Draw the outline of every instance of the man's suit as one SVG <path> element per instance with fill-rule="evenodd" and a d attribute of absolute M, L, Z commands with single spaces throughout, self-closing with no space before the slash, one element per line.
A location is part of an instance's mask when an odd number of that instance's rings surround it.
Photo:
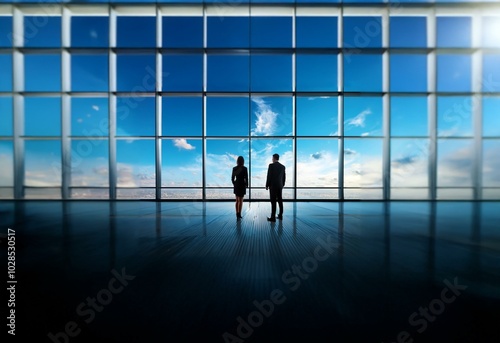
<path fill-rule="evenodd" d="M 283 214 L 282 190 L 285 184 L 286 177 L 285 168 L 282 164 L 277 161 L 269 164 L 267 175 L 266 188 L 269 187 L 270 194 L 271 208 L 271 218 L 274 218 L 276 214 L 276 202 L 278 202 L 280 213 L 279 211 L 279 215 Z"/>

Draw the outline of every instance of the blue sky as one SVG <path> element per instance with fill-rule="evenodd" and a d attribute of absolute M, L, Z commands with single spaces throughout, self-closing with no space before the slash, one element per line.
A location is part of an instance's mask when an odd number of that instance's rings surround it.
<path fill-rule="evenodd" d="M 287 168 L 287 186 L 291 186 L 297 167 L 297 187 L 338 187 L 339 124 L 343 126 L 344 135 L 345 187 L 382 187 L 383 98 L 382 55 L 374 51 L 354 51 L 359 48 L 382 48 L 380 17 L 344 17 L 342 44 L 353 49 L 342 56 L 344 90 L 349 93 L 343 99 L 344 123 L 339 123 L 339 96 L 325 92 L 338 92 L 338 55 L 334 50 L 322 55 L 315 48 L 337 48 L 337 17 L 298 17 L 296 21 L 296 60 L 291 52 L 293 23 L 291 17 L 208 17 L 206 99 L 199 95 L 204 88 L 202 50 L 175 51 L 176 48 L 203 48 L 203 18 L 189 17 L 163 17 L 162 47 L 172 49 L 163 51 L 161 113 L 162 187 L 198 187 L 202 185 L 203 142 L 200 135 L 206 134 L 206 184 L 210 187 L 230 187 L 230 171 L 239 155 L 244 156 L 252 176 L 252 187 L 264 187 L 268 162 L 276 151 Z M 117 16 L 117 47 L 127 49 L 117 51 L 116 109 L 117 161 L 118 187 L 155 187 L 155 98 L 156 56 L 152 48 L 156 47 L 156 17 Z M 110 82 L 108 49 L 71 52 L 71 113 L 72 187 L 108 186 L 109 175 L 108 124 Z M 394 186 L 426 187 L 428 167 L 428 102 L 427 57 L 424 53 L 393 50 L 389 59 L 391 96 L 388 103 L 391 114 L 391 170 Z M 437 53 L 437 56 L 437 112 L 438 186 L 471 186 L 473 158 L 472 139 L 474 130 L 472 116 L 476 99 L 469 95 L 454 95 L 445 93 L 472 91 L 472 55 L 458 50 Z M 38 137 L 58 137 L 61 130 L 61 54 L 51 51 L 32 50 L 24 56 L 25 118 L 24 135 Z M 61 158 L 61 140 L 35 140 L 25 141 L 26 161 L 25 184 L 31 186 L 60 186 L 61 180 L 56 174 Z M 12 55 L 2 51 L 0 58 L 0 152 L 6 167 L 0 174 L 0 186 L 12 185 L 12 96 Z M 109 44 L 109 17 L 71 17 L 71 48 L 107 48 Z M 390 17 L 389 46 L 393 48 L 426 48 L 426 17 Z M 471 17 L 437 17 L 437 46 L 441 48 L 471 48 Z M 43 17 L 46 23 L 31 35 L 32 26 L 42 18 L 26 16 L 26 48 L 61 48 L 61 17 Z M 498 137 L 500 133 L 500 97 L 486 96 L 482 100 L 484 137 Z M 500 91 L 500 56 L 495 53 L 484 53 L 483 61 L 483 91 L 494 92 Z M 498 139 L 483 142 L 485 185 L 498 185 L 500 181 L 493 171 L 498 165 Z M 482 46 L 500 48 L 500 19 L 486 16 L 483 21 Z M 7 33 L 12 25 L 12 17 L 0 17 L 0 32 Z M 0 47 L 12 47 L 11 42 L 0 34 Z M 222 50 L 221 49 L 277 49 L 272 51 Z M 305 93 L 293 98 L 290 94 L 294 90 Z M 139 97 L 125 93 L 149 93 Z M 298 136 L 294 152 L 293 136 Z M 88 135 L 98 140 L 87 141 Z"/>

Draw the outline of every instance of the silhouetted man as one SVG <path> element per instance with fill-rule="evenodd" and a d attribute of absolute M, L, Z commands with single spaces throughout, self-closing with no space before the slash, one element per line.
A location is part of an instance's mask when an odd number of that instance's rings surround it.
<path fill-rule="evenodd" d="M 286 175 L 285 170 L 285 166 L 280 163 L 278 154 L 273 154 L 273 163 L 269 164 L 267 176 L 266 186 L 266 190 L 270 190 L 271 212 L 271 216 L 266 219 L 271 222 L 276 222 L 276 202 L 278 202 L 279 208 L 279 213 L 277 218 L 282 220 L 283 211 L 282 190 L 285 184 Z"/>

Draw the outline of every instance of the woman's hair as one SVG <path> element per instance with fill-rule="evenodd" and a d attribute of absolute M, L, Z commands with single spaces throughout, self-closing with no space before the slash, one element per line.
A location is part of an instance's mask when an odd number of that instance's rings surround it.
<path fill-rule="evenodd" d="M 244 164 L 244 158 L 241 156 L 240 155 L 237 159 L 237 165 L 239 166 L 243 166 Z"/>

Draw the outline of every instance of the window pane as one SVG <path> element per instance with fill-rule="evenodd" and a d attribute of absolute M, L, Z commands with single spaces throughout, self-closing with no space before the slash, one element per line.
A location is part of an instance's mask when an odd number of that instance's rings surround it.
<path fill-rule="evenodd" d="M 344 187 L 382 187 L 382 139 L 352 139 L 346 138 L 344 144 Z"/>
<path fill-rule="evenodd" d="M 155 180 L 155 140 L 117 140 L 116 144 L 117 154 L 117 187 L 154 187 L 156 183 Z"/>
<path fill-rule="evenodd" d="M 471 17 L 437 17 L 437 47 L 462 47 L 466 48 L 471 47 Z"/>
<path fill-rule="evenodd" d="M 161 194 L 161 198 L 164 199 L 202 199 L 202 190 L 200 189 L 162 189 Z"/>
<path fill-rule="evenodd" d="M 131 91 L 138 92 L 155 91 L 156 86 L 155 84 L 156 76 L 155 72 L 156 68 L 155 55 L 118 55 L 117 60 L 117 77 L 118 91 Z"/>
<path fill-rule="evenodd" d="M 206 127 L 208 136 L 249 136 L 249 97 L 207 97 L 207 111 L 206 116 L 207 120 Z"/>
<path fill-rule="evenodd" d="M 174 139 L 162 139 L 162 187 L 202 187 L 202 144 L 201 139 L 195 139 L 178 138 Z"/>
<path fill-rule="evenodd" d="M 24 134 L 27 136 L 57 136 L 61 135 L 61 97 L 48 98 L 26 97 L 25 100 L 25 130 Z"/>
<path fill-rule="evenodd" d="M 259 48 L 288 48 L 292 47 L 292 17 L 251 17 L 251 46 Z"/>
<path fill-rule="evenodd" d="M 202 136 L 202 97 L 163 97 L 162 102 L 162 136 Z"/>
<path fill-rule="evenodd" d="M 25 186 L 34 187 L 60 187 L 61 185 L 62 166 L 61 161 L 61 142 L 58 140 L 46 140 L 42 141 L 28 140 L 25 143 L 25 161 L 24 184 Z"/>
<path fill-rule="evenodd" d="M 428 170 L 429 148 L 429 139 L 391 139 L 391 187 L 428 187 Z"/>
<path fill-rule="evenodd" d="M 386 0 L 343 0 L 344 3 L 379 3 L 386 2 Z"/>
<path fill-rule="evenodd" d="M 12 17 L 10 16 L 0 16 L 0 32 L 6 33 L 1 35 L 0 36 L 0 47 L 12 47 L 13 43 L 12 33 L 13 31 L 13 24 Z"/>
<path fill-rule="evenodd" d="M 25 90 L 28 91 L 53 92 L 57 92 L 61 90 L 61 55 L 24 55 L 25 65 Z"/>
<path fill-rule="evenodd" d="M 297 139 L 297 187 L 338 187 L 338 139 Z"/>
<path fill-rule="evenodd" d="M 500 158 L 499 160 L 500 152 L 500 140 L 483 140 L 483 169 L 482 182 L 484 187 L 500 187 Z"/>
<path fill-rule="evenodd" d="M 349 48 L 374 48 L 382 46 L 382 38 L 381 17 L 348 17 L 343 18 L 344 34 L 344 47 Z"/>
<path fill-rule="evenodd" d="M 248 17 L 231 17 L 218 16 L 214 17 L 208 17 L 208 47 L 221 48 L 249 48 L 249 31 L 250 29 Z"/>
<path fill-rule="evenodd" d="M 255 96 L 251 98 L 252 123 L 251 134 L 253 136 L 287 136 L 292 135 L 292 97 L 259 97 Z"/>
<path fill-rule="evenodd" d="M 249 55 L 208 55 L 208 91 L 249 91 Z"/>
<path fill-rule="evenodd" d="M 344 90 L 350 92 L 350 91 L 365 92 L 382 92 L 382 55 L 376 55 L 362 54 L 354 55 L 344 55 Z"/>
<path fill-rule="evenodd" d="M 117 199 L 154 199 L 156 198 L 155 189 L 140 189 L 128 188 L 125 188 L 121 189 L 117 189 Z"/>
<path fill-rule="evenodd" d="M 393 92 L 427 92 L 427 55 L 403 54 L 392 54 L 390 57 L 390 90 Z"/>
<path fill-rule="evenodd" d="M 10 54 L 0 54 L 0 92 L 7 92 L 12 91 L 12 75 L 13 77 L 12 68 L 12 55 Z"/>
<path fill-rule="evenodd" d="M 472 186 L 472 169 L 474 161 L 473 141 L 469 139 L 443 139 L 438 140 L 437 151 L 438 162 L 437 169 L 437 183 L 438 187 L 463 187 Z"/>
<path fill-rule="evenodd" d="M 500 82 L 497 81 L 500 80 L 500 55 L 486 54 L 483 57 L 483 63 L 482 88 L 483 92 L 500 92 Z"/>
<path fill-rule="evenodd" d="M 70 198 L 73 199 L 100 199 L 105 200 L 109 199 L 109 190 L 107 189 L 97 189 L 93 188 L 87 189 L 83 188 L 72 188 L 74 189 L 70 189 L 71 195 L 70 193 Z"/>
<path fill-rule="evenodd" d="M 344 101 L 344 136 L 382 136 L 382 97 L 346 97 Z"/>
<path fill-rule="evenodd" d="M 61 17 L 51 16 L 24 16 L 24 46 L 27 47 L 61 47 Z"/>
<path fill-rule="evenodd" d="M 243 164 L 249 168 L 249 144 L 247 140 L 217 140 L 211 139 L 206 141 L 207 156 L 206 157 L 206 183 L 208 187 L 229 187 L 230 189 L 231 198 L 234 198 L 231 179 L 232 169 L 236 164 L 237 156 L 242 156 L 246 162 Z"/>
<path fill-rule="evenodd" d="M 71 55 L 71 87 L 72 91 L 104 92 L 108 91 L 108 55 Z"/>
<path fill-rule="evenodd" d="M 472 121 L 472 116 L 471 112 L 473 107 L 472 103 L 474 98 L 470 97 L 438 97 L 437 108 L 437 133 L 439 137 L 466 136 L 472 136 L 473 132 Z"/>
<path fill-rule="evenodd" d="M 299 54 L 297 56 L 297 91 L 337 91 L 337 54 L 321 55 Z"/>
<path fill-rule="evenodd" d="M 427 46 L 426 21 L 426 17 L 405 17 L 395 16 L 390 18 L 390 47 L 423 48 Z"/>
<path fill-rule="evenodd" d="M 163 34 L 163 47 L 177 47 L 181 48 L 194 47 L 203 47 L 203 17 L 199 17 L 163 17 L 163 28 L 162 26 Z M 182 31 L 182 35 L 178 34 Z"/>
<path fill-rule="evenodd" d="M 109 43 L 109 17 L 86 17 L 71 17 L 71 47 L 108 47 Z"/>
<path fill-rule="evenodd" d="M 185 54 L 181 55 L 163 55 L 163 91 L 202 91 L 203 73 L 203 55 L 199 54 Z"/>
<path fill-rule="evenodd" d="M 322 199 L 326 200 L 326 199 L 330 200 L 339 198 L 338 193 L 338 189 L 330 189 L 324 188 L 326 189 L 297 189 L 297 199 L 300 200 L 304 200 L 315 199 L 317 200 Z"/>
<path fill-rule="evenodd" d="M 280 155 L 279 162 L 285 166 L 286 179 L 285 182 L 285 188 L 294 186 L 294 159 L 291 139 L 254 139 L 251 140 L 251 157 L 252 161 L 251 168 L 251 187 L 265 187 L 267 176 L 267 172 L 269 164 L 272 163 L 272 155 L 276 153 Z M 269 198 L 269 192 L 264 190 L 265 198 Z M 256 199 L 257 192 L 252 191 L 252 197 Z"/>
<path fill-rule="evenodd" d="M 108 98 L 71 98 L 71 136 L 82 136 L 96 138 L 104 137 L 108 136 L 109 121 L 108 118 Z"/>
<path fill-rule="evenodd" d="M 292 55 L 251 55 L 251 69 L 252 73 L 251 86 L 252 91 L 292 91 Z"/>
<path fill-rule="evenodd" d="M 71 145 L 71 186 L 82 187 L 109 187 L 109 159 L 108 155 L 109 147 L 108 140 L 101 139 L 97 140 L 92 140 L 87 139 L 83 140 L 72 140 Z"/>
<path fill-rule="evenodd" d="M 137 17 L 119 16 L 117 19 L 117 47 L 156 47 L 156 17 Z"/>
<path fill-rule="evenodd" d="M 437 62 L 437 87 L 438 91 L 453 92 L 471 92 L 471 59 L 470 55 L 438 55 Z"/>
<path fill-rule="evenodd" d="M 296 17 L 296 46 L 299 48 L 337 48 L 337 17 Z"/>
<path fill-rule="evenodd" d="M 119 136 L 155 136 L 155 97 L 118 97 L 117 102 L 116 135 Z"/>
<path fill-rule="evenodd" d="M 13 135 L 13 116 L 12 97 L 0 97 L 0 136 L 9 136 Z"/>
<path fill-rule="evenodd" d="M 0 187 L 14 187 L 14 175 L 13 152 L 13 141 L 0 141 L 0 159 L 2 162 L 2 166 L 0 169 Z"/>
<path fill-rule="evenodd" d="M 338 136 L 338 101 L 337 97 L 297 97 L 297 135 L 310 136 Z"/>
<path fill-rule="evenodd" d="M 482 19 L 482 47 L 500 47 L 500 35 L 497 33 L 500 32 L 500 17 L 488 17 L 484 16 Z"/>
<path fill-rule="evenodd" d="M 483 97 L 483 136 L 495 136 L 500 137 L 500 97 Z"/>
<path fill-rule="evenodd" d="M 391 97 L 391 111 L 390 115 L 391 121 L 391 136 L 428 136 L 427 97 Z"/>

